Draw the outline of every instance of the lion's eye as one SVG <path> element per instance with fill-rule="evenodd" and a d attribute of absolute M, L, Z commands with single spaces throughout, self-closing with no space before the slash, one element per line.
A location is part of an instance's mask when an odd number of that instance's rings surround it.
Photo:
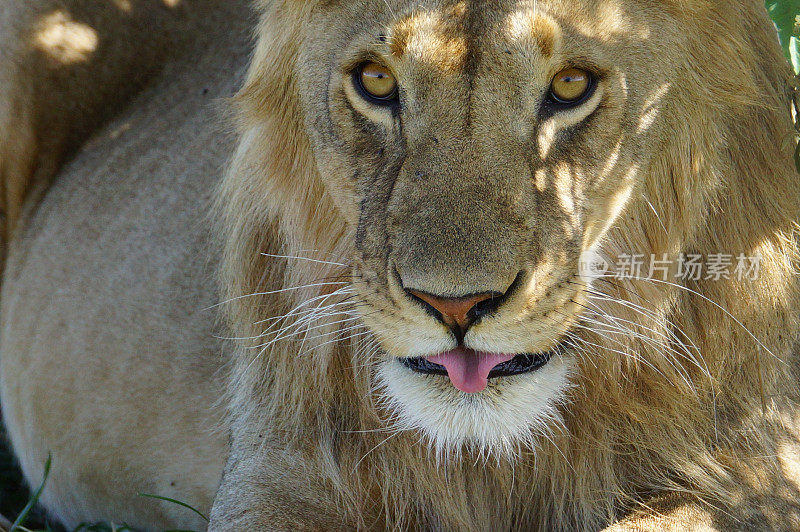
<path fill-rule="evenodd" d="M 551 82 L 550 95 L 555 102 L 563 104 L 576 104 L 583 100 L 591 91 L 593 84 L 593 79 L 591 74 L 585 70 L 577 68 L 567 68 L 557 73 Z"/>
<path fill-rule="evenodd" d="M 375 103 L 385 105 L 396 100 L 398 92 L 398 83 L 395 77 L 390 70 L 379 64 L 372 62 L 368 62 L 361 65 L 356 73 L 357 81 L 365 97 Z"/>

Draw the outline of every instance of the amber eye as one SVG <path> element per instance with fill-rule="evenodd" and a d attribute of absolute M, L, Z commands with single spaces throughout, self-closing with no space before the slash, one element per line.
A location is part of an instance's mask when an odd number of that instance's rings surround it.
<path fill-rule="evenodd" d="M 557 73 L 551 83 L 550 94 L 552 99 L 559 103 L 566 104 L 573 104 L 577 103 L 586 97 L 592 89 L 593 83 L 593 79 L 590 73 L 582 69 L 576 68 L 567 68 Z"/>
<path fill-rule="evenodd" d="M 364 94 L 367 98 L 375 103 L 384 104 L 390 103 L 396 99 L 398 90 L 398 84 L 396 79 L 390 70 L 379 64 L 372 62 L 367 62 L 360 66 L 356 73 L 357 81 Z"/>

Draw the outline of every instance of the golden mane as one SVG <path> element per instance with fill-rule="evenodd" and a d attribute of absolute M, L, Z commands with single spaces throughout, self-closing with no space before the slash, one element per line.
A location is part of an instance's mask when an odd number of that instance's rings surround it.
<path fill-rule="evenodd" d="M 758 280 L 701 280 L 681 284 L 628 279 L 602 281 L 605 309 L 638 333 L 616 349 L 632 356 L 580 359 L 578 380 L 560 409 L 564 424 L 538 440 L 535 453 L 521 453 L 516 463 L 488 457 L 479 475 L 472 466 L 479 457 L 467 449 L 432 469 L 427 447 L 416 445 L 418 435 L 390 430 L 391 413 L 378 401 L 367 372 L 357 370 L 367 343 L 356 339 L 332 343 L 305 354 L 302 335 L 273 344 L 261 357 L 245 340 L 237 343 L 230 396 L 233 426 L 270 427 L 331 467 L 328 476 L 355 519 L 378 512 L 386 527 L 411 527 L 432 510 L 451 526 L 470 528 L 475 492 L 487 494 L 480 504 L 504 506 L 509 492 L 527 494 L 510 499 L 507 514 L 496 517 L 499 530 L 539 515 L 543 527 L 592 529 L 653 494 L 665 490 L 689 493 L 713 505 L 753 503 L 753 518 L 769 521 L 780 516 L 759 513 L 757 502 L 771 498 L 790 501 L 800 495 L 778 457 L 797 442 L 782 398 L 797 398 L 795 362 L 789 359 L 800 328 L 797 222 L 800 217 L 798 178 L 791 164 L 791 121 L 786 90 L 789 74 L 757 2 L 672 2 L 691 39 L 682 61 L 703 61 L 704 69 L 719 77 L 713 90 L 696 90 L 700 84 L 675 87 L 683 106 L 670 108 L 667 132 L 648 171 L 647 187 L 607 238 L 603 248 L 612 256 L 630 250 L 659 255 L 731 253 L 762 257 Z M 310 145 L 293 75 L 304 43 L 304 25 L 315 3 L 280 0 L 262 3 L 258 45 L 245 86 L 236 99 L 241 142 L 221 189 L 219 213 L 225 253 L 221 272 L 226 318 L 237 338 L 259 337 L 266 317 L 282 315 L 311 298 L 327 294 L 339 302 L 347 299 L 346 280 L 349 268 L 288 257 L 336 260 L 346 255 L 354 235 L 326 193 Z M 693 71 L 680 64 L 681 79 L 692 80 Z M 676 347 L 685 336 L 694 343 L 687 350 Z"/>

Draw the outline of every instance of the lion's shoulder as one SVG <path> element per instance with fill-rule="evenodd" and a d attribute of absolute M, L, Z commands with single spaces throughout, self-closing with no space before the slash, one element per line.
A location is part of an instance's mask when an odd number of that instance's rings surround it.
<path fill-rule="evenodd" d="M 171 77 L 175 83 L 197 84 L 197 90 L 210 92 L 206 81 L 192 75 L 192 70 L 178 65 L 197 63 L 213 44 L 223 53 L 232 39 L 243 43 L 248 7 L 245 2 L 197 2 L 143 1 L 85 2 L 74 0 L 32 2 L 17 0 L 0 5 L 0 163 L 1 209 L 6 233 L 13 232 L 25 201 L 47 187 L 58 170 L 85 142 L 150 84 L 163 87 L 153 80 Z M 166 103 L 166 90 L 148 90 L 146 97 Z M 221 54 L 217 58 L 218 62 L 236 61 Z"/>

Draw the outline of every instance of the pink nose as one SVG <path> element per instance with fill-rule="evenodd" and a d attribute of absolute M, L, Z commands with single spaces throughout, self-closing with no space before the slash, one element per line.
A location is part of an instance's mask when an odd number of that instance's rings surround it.
<path fill-rule="evenodd" d="M 460 298 L 442 298 L 414 290 L 407 290 L 413 295 L 431 306 L 441 314 L 446 325 L 450 327 L 459 327 L 462 331 L 466 330 L 475 318 L 468 316 L 470 312 L 476 305 L 499 296 L 495 293 L 486 293 Z"/>

